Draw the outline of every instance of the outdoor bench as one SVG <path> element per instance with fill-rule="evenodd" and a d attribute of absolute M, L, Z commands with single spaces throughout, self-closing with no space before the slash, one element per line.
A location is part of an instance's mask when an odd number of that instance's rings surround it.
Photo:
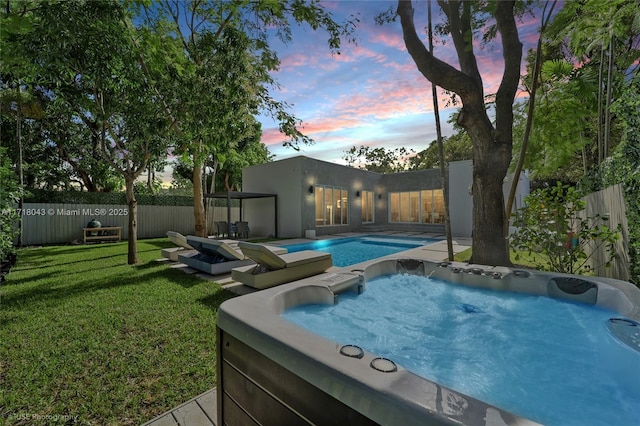
<path fill-rule="evenodd" d="M 122 227 L 116 226 L 109 226 L 111 227 L 87 228 L 83 228 L 83 240 L 85 244 L 88 241 L 121 241 L 121 231 Z"/>

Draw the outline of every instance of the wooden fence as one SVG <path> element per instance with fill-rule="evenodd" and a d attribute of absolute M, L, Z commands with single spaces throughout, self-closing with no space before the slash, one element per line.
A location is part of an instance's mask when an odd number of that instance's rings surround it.
<path fill-rule="evenodd" d="M 590 261 L 596 275 L 598 276 L 607 277 L 628 281 L 630 277 L 629 268 L 629 258 L 628 253 L 629 241 L 628 224 L 626 216 L 626 209 L 623 192 L 622 185 L 618 184 L 590 194 L 585 199 L 586 203 L 585 214 L 588 218 L 597 214 L 609 216 L 608 226 L 614 230 L 620 223 L 622 230 L 621 238 L 617 241 L 615 248 L 618 258 L 613 261 L 609 267 L 605 266 L 608 260 L 604 246 L 596 249 Z"/>
<path fill-rule="evenodd" d="M 82 241 L 82 229 L 93 219 L 98 220 L 102 226 L 122 226 L 122 238 L 127 239 L 129 214 L 127 205 L 86 204 L 26 203 L 22 211 L 23 227 L 22 241 L 24 245 L 61 244 Z M 192 206 L 176 206 L 138 205 L 137 226 L 137 235 L 139 239 L 165 237 L 167 231 L 176 231 L 185 235 L 194 234 L 195 223 Z M 216 207 L 209 216 L 208 222 L 228 220 L 226 208 Z M 237 218 L 238 214 L 237 208 L 232 208 L 232 217 Z M 214 228 L 209 226 L 210 231 Z"/>

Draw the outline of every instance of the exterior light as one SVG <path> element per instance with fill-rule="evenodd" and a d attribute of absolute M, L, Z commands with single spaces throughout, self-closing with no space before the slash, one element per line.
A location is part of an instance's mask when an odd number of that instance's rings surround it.
<path fill-rule="evenodd" d="M 314 186 L 309 186 L 309 193 L 312 194 L 314 193 Z"/>
<path fill-rule="evenodd" d="M 360 191 L 356 191 L 356 197 L 358 197 L 359 199 L 360 195 Z"/>

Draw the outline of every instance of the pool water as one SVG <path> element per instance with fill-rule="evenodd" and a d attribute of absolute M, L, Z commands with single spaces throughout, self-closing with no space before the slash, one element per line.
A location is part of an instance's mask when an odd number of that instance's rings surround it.
<path fill-rule="evenodd" d="M 625 426 L 640 425 L 640 353 L 612 339 L 607 330 L 606 321 L 620 314 L 605 309 L 555 300 L 551 298 L 470 288 L 420 276 L 395 275 L 370 280 L 363 294 L 347 293 L 341 294 L 337 305 L 307 305 L 296 307 L 282 314 L 284 318 L 322 336 L 342 344 L 354 344 L 377 355 L 389 358 L 401 366 L 423 377 L 516 414 L 547 425 L 612 425 Z"/>
<path fill-rule="evenodd" d="M 282 245 L 290 252 L 295 252 L 305 250 L 313 250 L 331 253 L 334 266 L 343 267 L 352 265 L 366 261 L 393 254 L 440 241 L 439 239 L 401 237 L 367 236 L 366 237 L 344 238 L 329 240 L 321 240 L 308 243 L 288 245 Z"/>

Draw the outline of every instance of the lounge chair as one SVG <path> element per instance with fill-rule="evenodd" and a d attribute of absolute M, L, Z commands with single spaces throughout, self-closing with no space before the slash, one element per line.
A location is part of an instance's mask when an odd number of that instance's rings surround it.
<path fill-rule="evenodd" d="M 168 231 L 167 234 L 168 239 L 177 246 L 175 247 L 162 249 L 161 252 L 163 257 L 167 258 L 173 261 L 178 261 L 178 257 L 180 254 L 193 253 L 196 251 L 192 246 L 188 244 L 187 239 L 181 234 L 177 232 L 172 231 Z"/>
<path fill-rule="evenodd" d="M 255 261 L 257 265 L 235 268 L 231 271 L 233 280 L 237 281 L 254 288 L 262 289 L 301 279 L 322 273 L 332 266 L 332 259 L 329 253 L 307 250 L 279 255 L 258 244 L 239 242 L 238 245 L 246 257 Z"/>
<path fill-rule="evenodd" d="M 186 240 L 189 245 L 193 247 L 196 251 L 192 253 L 188 253 L 178 256 L 178 261 L 194 268 L 212 275 L 218 275 L 230 272 L 233 268 L 242 266 L 253 265 L 254 261 L 246 257 L 240 250 L 224 241 L 187 235 Z M 261 246 L 270 252 L 274 252 L 283 254 L 287 252 L 286 248 Z"/>

